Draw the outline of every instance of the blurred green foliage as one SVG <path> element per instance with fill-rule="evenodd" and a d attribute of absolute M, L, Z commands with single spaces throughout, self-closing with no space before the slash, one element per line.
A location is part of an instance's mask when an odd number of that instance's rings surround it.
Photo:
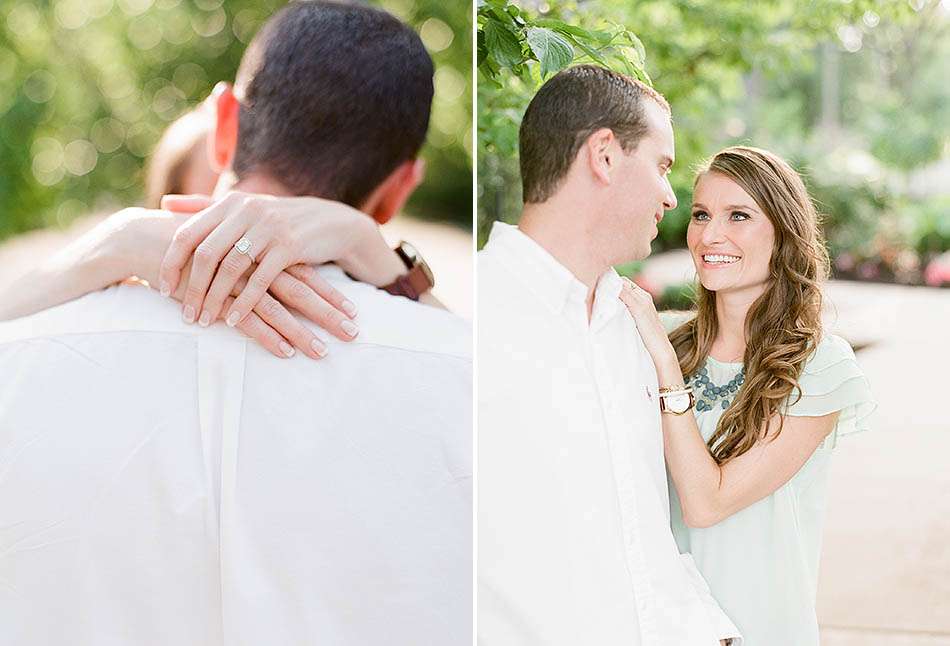
<path fill-rule="evenodd" d="M 477 92 L 479 244 L 483 244 L 493 220 L 516 221 L 522 208 L 517 162 L 517 131 L 523 111 L 542 81 L 540 66 L 529 47 L 522 45 L 522 66 L 486 66 L 485 13 L 498 9 L 531 25 L 555 20 L 589 33 L 631 30 L 643 46 L 644 75 L 672 103 L 677 157 L 671 178 L 680 206 L 666 216 L 654 249 L 683 246 L 695 167 L 724 146 L 741 143 L 768 148 L 788 159 L 802 172 L 825 217 L 832 252 L 895 258 L 905 250 L 918 256 L 914 263 L 903 253 L 904 266 L 922 266 L 930 255 L 950 247 L 950 215 L 946 208 L 948 167 L 937 179 L 921 180 L 925 170 L 950 154 L 950 8 L 936 0 L 813 0 L 809 2 L 724 0 L 659 0 L 521 1 L 510 3 L 479 0 L 478 41 L 480 59 Z M 574 46 L 573 63 L 590 61 L 589 52 Z"/>
<path fill-rule="evenodd" d="M 0 238 L 38 227 L 65 224 L 78 216 L 134 204 L 142 199 L 144 162 L 167 124 L 203 99 L 218 80 L 232 81 L 245 47 L 267 17 L 286 3 L 278 0 L 102 0 L 48 0 L 36 3 L 23 0 L 0 4 L 0 205 Z M 427 0 L 378 0 L 373 3 L 395 14 L 418 30 L 436 64 L 436 91 L 428 142 L 422 153 L 427 162 L 427 178 L 406 209 L 413 213 L 470 226 L 472 197 L 471 178 L 471 9 L 462 3 Z"/>

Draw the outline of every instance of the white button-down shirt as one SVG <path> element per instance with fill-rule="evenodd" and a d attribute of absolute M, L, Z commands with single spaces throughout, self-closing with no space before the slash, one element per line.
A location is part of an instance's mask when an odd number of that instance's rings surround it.
<path fill-rule="evenodd" d="M 497 223 L 478 261 L 478 634 L 482 645 L 711 646 L 739 634 L 714 601 L 688 555 L 679 554 L 671 532 L 655 369 L 630 316 L 618 298 L 622 281 L 612 269 L 599 278 L 589 323 L 586 304 L 587 288 L 540 246 L 513 226 Z"/>
<path fill-rule="evenodd" d="M 139 286 L 118 286 L 0 327 L 0 644 L 22 646 L 138 646 L 470 644 L 472 628 L 471 334 L 468 324 L 450 314 L 350 281 L 334 266 L 320 272 L 359 306 L 360 336 L 350 344 L 327 339 L 331 351 L 325 360 L 277 359 L 221 323 L 205 329 L 181 323 L 179 305 Z"/>

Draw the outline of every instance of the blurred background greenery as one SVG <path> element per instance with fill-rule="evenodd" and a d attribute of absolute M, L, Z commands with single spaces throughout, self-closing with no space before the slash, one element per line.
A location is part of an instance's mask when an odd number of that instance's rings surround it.
<path fill-rule="evenodd" d="M 78 216 L 113 210 L 142 201 L 145 161 L 167 124 L 200 102 L 218 80 L 232 81 L 244 49 L 261 24 L 286 2 L 278 0 L 17 0 L 0 4 L 0 205 L 0 240 L 17 233 L 46 226 L 65 226 Z M 427 143 L 422 153 L 427 162 L 427 178 L 406 209 L 414 215 L 471 227 L 471 7 L 467 3 L 432 0 L 377 0 L 372 3 L 404 19 L 418 31 L 436 64 L 434 105 Z"/>
<path fill-rule="evenodd" d="M 616 35 L 629 28 L 644 46 L 621 48 L 672 104 L 677 154 L 672 180 L 680 206 L 666 216 L 653 251 L 684 246 L 694 169 L 699 161 L 730 144 L 743 143 L 770 149 L 788 159 L 804 176 L 825 220 L 825 228 L 838 277 L 950 286 L 950 84 L 950 3 L 946 0 L 812 0 L 808 2 L 725 0 L 645 0 L 533 1 L 478 0 L 478 240 L 483 245 L 493 220 L 516 221 L 522 204 L 517 164 L 517 128 L 528 101 L 542 81 L 538 53 L 525 37 L 516 56 L 510 37 L 486 32 L 503 28 L 519 39 L 526 30 L 546 25 L 569 41 L 574 62 L 591 61 L 591 51 L 611 53 L 608 63 L 617 69 Z M 580 29 L 577 33 L 557 27 L 557 20 Z"/>

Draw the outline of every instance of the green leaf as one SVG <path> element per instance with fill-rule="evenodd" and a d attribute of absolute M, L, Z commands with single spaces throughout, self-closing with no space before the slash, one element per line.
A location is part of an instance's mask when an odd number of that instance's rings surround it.
<path fill-rule="evenodd" d="M 544 18 L 534 21 L 534 25 L 549 28 L 563 34 L 590 41 L 594 43 L 607 43 L 612 39 L 612 35 L 608 32 L 600 30 L 590 30 L 566 23 L 561 20 L 550 18 Z"/>
<path fill-rule="evenodd" d="M 624 30 L 624 35 L 628 43 L 635 49 L 637 56 L 636 64 L 639 68 L 645 66 L 646 58 L 646 54 L 644 46 L 639 38 L 633 33 L 628 30 Z"/>
<path fill-rule="evenodd" d="M 580 49 L 590 58 L 597 63 L 605 67 L 609 67 L 607 62 L 600 53 L 585 44 L 581 41 L 576 39 L 572 36 L 567 36 L 568 40 L 572 42 L 574 46 Z"/>
<path fill-rule="evenodd" d="M 522 61 L 523 57 L 520 40 L 516 34 L 512 32 L 504 25 L 496 20 L 489 20 L 484 27 L 485 43 L 490 53 L 499 64 L 509 67 L 513 67 Z"/>
<path fill-rule="evenodd" d="M 574 50 L 571 44 L 561 35 L 550 29 L 539 27 L 532 27 L 527 30 L 527 41 L 529 46 L 541 65 L 541 74 L 542 78 L 567 66 L 572 62 L 574 55 Z"/>
<path fill-rule="evenodd" d="M 580 27 L 570 25 L 560 20 L 551 18 L 547 18 L 534 21 L 536 26 L 549 28 L 559 32 L 590 40 L 595 40 L 594 35 L 589 31 Z"/>
<path fill-rule="evenodd" d="M 528 65 L 522 64 L 515 70 L 518 76 L 524 83 L 530 87 L 535 85 L 535 82 L 531 74 L 531 70 Z"/>
<path fill-rule="evenodd" d="M 498 7 L 489 7 L 487 10 L 489 14 L 499 21 L 501 23 L 510 27 L 514 27 L 516 25 L 515 18 L 502 8 Z"/>

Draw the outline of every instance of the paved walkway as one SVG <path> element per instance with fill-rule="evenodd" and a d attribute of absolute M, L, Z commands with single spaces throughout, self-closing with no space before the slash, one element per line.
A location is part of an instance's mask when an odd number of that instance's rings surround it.
<path fill-rule="evenodd" d="M 836 281 L 828 286 L 826 321 L 832 330 L 860 348 L 857 358 L 868 376 L 879 405 L 872 420 L 872 432 L 843 439 L 832 468 L 830 497 L 819 584 L 818 607 L 823 646 L 950 646 L 950 417 L 947 405 L 950 364 L 950 290 Z M 645 275 L 652 283 L 663 285 L 690 279 L 694 271 L 687 253 L 675 250 L 648 260 Z"/>

